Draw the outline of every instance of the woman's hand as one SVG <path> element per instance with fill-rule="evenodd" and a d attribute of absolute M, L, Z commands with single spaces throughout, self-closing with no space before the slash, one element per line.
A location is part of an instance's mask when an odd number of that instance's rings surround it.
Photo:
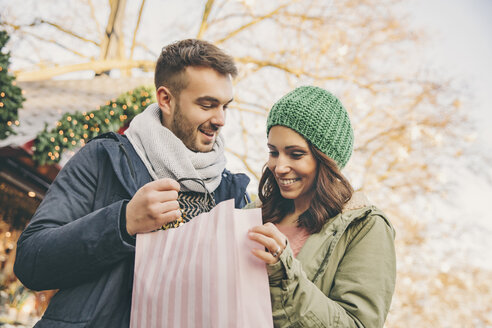
<path fill-rule="evenodd" d="M 250 239 L 259 243 L 265 247 L 265 249 L 253 249 L 252 252 L 254 255 L 268 264 L 274 264 L 278 262 L 280 254 L 282 253 L 286 246 L 287 239 L 284 234 L 283 235 L 273 223 L 267 223 L 261 226 L 256 226 L 250 229 L 248 233 L 248 236 Z"/>

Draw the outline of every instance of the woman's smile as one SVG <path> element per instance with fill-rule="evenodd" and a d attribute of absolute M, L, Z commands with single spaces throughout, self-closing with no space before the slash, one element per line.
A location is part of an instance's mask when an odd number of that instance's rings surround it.
<path fill-rule="evenodd" d="M 291 185 L 297 181 L 300 181 L 300 178 L 292 178 L 288 179 L 282 178 L 277 177 L 277 182 L 278 180 L 279 185 L 283 186 L 287 186 Z"/>

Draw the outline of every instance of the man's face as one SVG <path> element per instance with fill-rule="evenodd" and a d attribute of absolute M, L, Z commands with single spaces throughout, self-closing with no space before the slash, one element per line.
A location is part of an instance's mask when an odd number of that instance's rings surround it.
<path fill-rule="evenodd" d="M 210 68 L 198 67 L 187 67 L 186 70 L 187 87 L 182 90 L 177 98 L 168 128 L 191 150 L 198 152 L 207 152 L 211 151 L 221 127 L 225 124 L 225 113 L 227 106 L 233 99 L 233 90 L 231 77 L 222 75 Z"/>

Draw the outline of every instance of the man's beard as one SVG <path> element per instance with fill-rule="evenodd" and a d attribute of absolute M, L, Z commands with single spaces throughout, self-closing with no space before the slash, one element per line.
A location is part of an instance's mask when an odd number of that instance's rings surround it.
<path fill-rule="evenodd" d="M 186 147 L 193 151 L 198 152 L 206 152 L 211 151 L 211 148 L 205 151 L 199 149 L 198 140 L 198 136 L 199 130 L 201 126 L 196 127 L 191 124 L 182 114 L 181 110 L 178 103 L 176 103 L 175 112 L 172 124 L 172 131 L 183 143 Z M 218 128 L 211 126 L 207 126 L 206 129 L 209 130 L 213 130 L 218 132 Z"/>

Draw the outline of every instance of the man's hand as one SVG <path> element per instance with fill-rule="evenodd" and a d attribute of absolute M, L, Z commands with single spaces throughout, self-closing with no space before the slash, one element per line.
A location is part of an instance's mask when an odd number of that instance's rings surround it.
<path fill-rule="evenodd" d="M 180 187 L 179 183 L 173 179 L 165 178 L 148 183 L 138 190 L 127 205 L 126 212 L 126 227 L 129 234 L 132 235 L 153 231 L 168 223 L 178 219 L 181 215 L 179 208 L 179 204 L 177 200 Z"/>

